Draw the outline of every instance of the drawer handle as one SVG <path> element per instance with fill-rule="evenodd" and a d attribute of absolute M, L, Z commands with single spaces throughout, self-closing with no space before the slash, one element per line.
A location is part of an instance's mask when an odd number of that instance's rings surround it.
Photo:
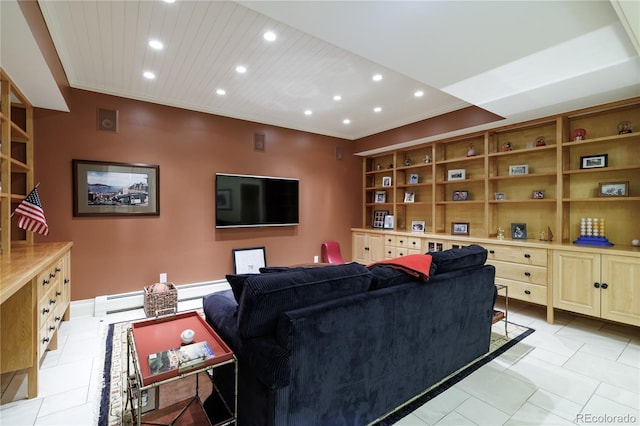
<path fill-rule="evenodd" d="M 56 299 L 50 299 L 49 302 L 50 306 L 51 305 L 56 303 Z"/>
<path fill-rule="evenodd" d="M 56 273 L 61 271 L 61 269 L 57 267 L 56 266 L 55 271 Z"/>
<path fill-rule="evenodd" d="M 529 272 L 525 272 L 524 275 L 528 277 L 532 276 L 531 275 L 531 273 Z"/>
<path fill-rule="evenodd" d="M 57 328 L 53 325 L 52 324 L 49 328 L 49 331 L 52 331 L 56 329 Z"/>
<path fill-rule="evenodd" d="M 416 244 L 415 240 L 414 242 L 411 243 L 415 246 Z"/>
<path fill-rule="evenodd" d="M 44 286 L 48 284 L 49 284 L 50 281 L 45 279 L 44 281 L 43 279 L 42 285 Z"/>
<path fill-rule="evenodd" d="M 490 255 L 491 254 L 495 254 L 495 251 L 493 250 L 489 250 Z"/>
<path fill-rule="evenodd" d="M 402 244 L 404 241 L 405 240 L 400 240 L 398 241 Z"/>
<path fill-rule="evenodd" d="M 54 273 L 50 273 L 49 276 L 51 278 L 53 278 L 57 275 Z"/>
<path fill-rule="evenodd" d="M 532 294 L 531 293 L 531 291 L 529 290 L 525 290 L 524 293 L 528 295 Z"/>
<path fill-rule="evenodd" d="M 606 283 L 602 283 L 601 286 L 602 289 L 606 289 L 608 288 L 608 284 Z"/>
<path fill-rule="evenodd" d="M 528 259 L 532 256 L 529 254 L 524 254 L 524 257 Z"/>
<path fill-rule="evenodd" d="M 387 254 L 391 255 L 392 252 L 390 251 L 388 251 Z"/>
<path fill-rule="evenodd" d="M 61 318 L 60 316 L 55 316 L 55 321 L 58 322 L 62 319 Z"/>
<path fill-rule="evenodd" d="M 390 244 L 391 240 L 389 237 L 387 241 L 388 241 Z"/>
<path fill-rule="evenodd" d="M 600 288 L 600 283 L 596 282 L 594 284 L 595 289 L 596 288 Z"/>
<path fill-rule="evenodd" d="M 62 294 L 62 292 L 58 291 L 55 292 L 56 296 L 61 296 Z"/>
<path fill-rule="evenodd" d="M 64 279 L 64 284 L 67 284 L 71 281 L 67 278 Z"/>
<path fill-rule="evenodd" d="M 42 339 L 42 343 L 45 344 L 49 342 L 51 340 L 47 337 L 46 337 Z"/>
<path fill-rule="evenodd" d="M 50 312 L 51 311 L 47 308 L 43 308 L 42 310 L 42 314 L 44 315 Z"/>

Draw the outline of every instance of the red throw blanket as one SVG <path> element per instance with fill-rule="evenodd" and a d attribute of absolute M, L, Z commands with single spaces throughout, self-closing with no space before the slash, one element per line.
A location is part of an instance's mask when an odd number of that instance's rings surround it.
<path fill-rule="evenodd" d="M 414 254 L 372 263 L 368 265 L 368 267 L 377 265 L 390 267 L 401 270 L 411 275 L 424 281 L 428 281 L 430 268 L 432 261 L 432 256 L 427 254 Z"/>

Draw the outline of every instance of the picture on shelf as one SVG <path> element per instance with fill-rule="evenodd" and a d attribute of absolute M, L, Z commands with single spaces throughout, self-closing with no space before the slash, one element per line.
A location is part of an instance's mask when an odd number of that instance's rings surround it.
<path fill-rule="evenodd" d="M 415 200 L 415 193 L 411 192 L 405 192 L 404 201 L 406 203 L 413 203 Z"/>
<path fill-rule="evenodd" d="M 394 215 L 388 214 L 384 216 L 384 223 L 383 228 L 386 229 L 393 229 L 394 227 Z"/>
<path fill-rule="evenodd" d="M 410 176 L 409 183 L 412 184 L 417 184 L 419 181 L 419 175 L 417 174 L 411 174 Z"/>
<path fill-rule="evenodd" d="M 454 235 L 469 235 L 469 223 L 467 222 L 452 222 L 451 227 L 451 234 Z"/>
<path fill-rule="evenodd" d="M 628 180 L 623 182 L 615 182 L 599 183 L 599 191 L 598 193 L 600 197 L 624 197 L 628 196 L 629 188 L 629 184 Z"/>
<path fill-rule="evenodd" d="M 469 192 L 465 190 L 466 191 L 453 191 L 452 196 L 452 200 L 455 201 L 464 201 L 469 200 Z"/>
<path fill-rule="evenodd" d="M 372 228 L 383 228 L 384 224 L 384 220 L 385 216 L 389 214 L 389 210 L 375 210 L 374 213 L 372 226 L 374 227 Z"/>
<path fill-rule="evenodd" d="M 419 233 L 423 233 L 425 229 L 425 221 L 412 221 L 411 230 L 413 232 Z"/>
<path fill-rule="evenodd" d="M 449 181 L 460 180 L 464 180 L 466 177 L 466 170 L 464 169 L 454 169 L 448 171 L 448 179 Z"/>
<path fill-rule="evenodd" d="M 532 198 L 535 199 L 544 199 L 544 191 L 542 190 L 534 190 L 532 193 Z"/>
<path fill-rule="evenodd" d="M 386 191 L 376 191 L 375 196 L 375 203 L 386 203 Z"/>
<path fill-rule="evenodd" d="M 529 173 L 528 169 L 528 165 L 510 165 L 509 168 L 509 174 L 510 176 L 517 175 L 525 175 Z"/>
<path fill-rule="evenodd" d="M 382 186 L 385 187 L 391 187 L 392 185 L 392 177 L 388 176 L 384 176 L 383 178 L 382 176 Z"/>
<path fill-rule="evenodd" d="M 512 239 L 527 239 L 527 227 L 525 223 L 512 223 L 511 225 L 511 229 Z"/>
<path fill-rule="evenodd" d="M 580 169 L 604 168 L 608 166 L 608 154 L 598 154 L 600 155 L 584 156 L 580 156 Z"/>
<path fill-rule="evenodd" d="M 506 194 L 503 192 L 495 192 L 494 195 L 494 199 L 497 200 L 506 200 Z"/>

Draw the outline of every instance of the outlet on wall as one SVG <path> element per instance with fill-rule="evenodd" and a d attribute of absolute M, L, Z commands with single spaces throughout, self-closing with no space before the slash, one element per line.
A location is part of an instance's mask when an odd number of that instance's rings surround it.
<path fill-rule="evenodd" d="M 167 273 L 160 273 L 159 280 L 160 283 L 166 283 L 167 281 Z"/>
<path fill-rule="evenodd" d="M 319 256 L 315 255 L 314 258 L 314 263 L 318 263 L 319 261 Z"/>

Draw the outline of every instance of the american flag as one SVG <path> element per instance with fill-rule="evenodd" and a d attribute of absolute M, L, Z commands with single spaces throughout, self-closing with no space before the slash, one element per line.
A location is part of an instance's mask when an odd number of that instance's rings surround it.
<path fill-rule="evenodd" d="M 17 223 L 18 227 L 29 231 L 36 232 L 43 235 L 48 235 L 49 230 L 42 207 L 39 195 L 35 187 L 18 206 L 13 213 L 20 216 Z"/>

